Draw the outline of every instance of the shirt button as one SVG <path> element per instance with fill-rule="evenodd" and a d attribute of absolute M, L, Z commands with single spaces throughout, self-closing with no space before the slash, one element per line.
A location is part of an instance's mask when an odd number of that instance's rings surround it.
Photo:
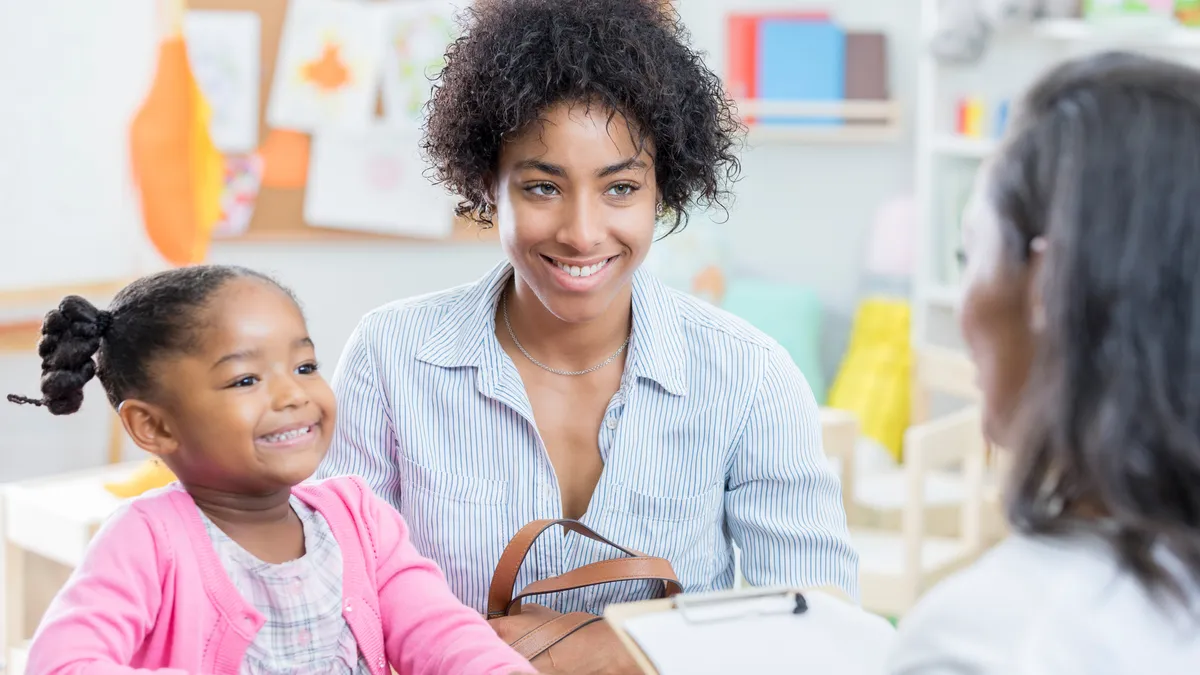
<path fill-rule="evenodd" d="M 617 426 L 617 419 L 614 417 L 609 417 L 606 421 L 606 426 L 611 430 L 615 430 Z"/>
<path fill-rule="evenodd" d="M 378 661 L 378 665 L 380 668 L 384 668 L 386 664 L 386 663 L 385 659 L 381 658 Z"/>
<path fill-rule="evenodd" d="M 346 603 L 344 610 L 347 614 L 348 613 L 352 612 L 352 607 L 350 603 Z"/>

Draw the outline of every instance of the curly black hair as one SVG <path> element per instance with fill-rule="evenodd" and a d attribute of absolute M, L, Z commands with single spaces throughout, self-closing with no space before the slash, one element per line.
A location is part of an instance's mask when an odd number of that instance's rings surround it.
<path fill-rule="evenodd" d="M 144 396 L 151 393 L 150 364 L 161 355 L 193 349 L 203 320 L 198 311 L 205 307 L 213 294 L 231 280 L 239 278 L 254 278 L 276 286 L 295 301 L 294 295 L 275 280 L 261 273 L 237 266 L 197 265 L 165 271 L 138 279 L 121 290 L 106 311 L 77 295 L 68 296 L 44 318 L 38 352 L 42 359 L 41 398 L 35 399 L 17 395 L 7 396 L 10 402 L 42 406 L 55 415 L 72 414 L 81 408 L 84 387 L 94 376 L 98 376 L 114 409 L 130 396 Z"/>
<path fill-rule="evenodd" d="M 465 9 L 461 19 L 463 33 L 449 48 L 429 101 L 422 148 L 431 165 L 431 178 L 461 197 L 456 212 L 487 227 L 493 223 L 487 187 L 495 172 L 502 142 L 538 119 L 549 107 L 564 102 L 595 104 L 625 117 L 639 145 L 653 143 L 656 177 L 672 233 L 685 226 L 688 205 L 725 207 L 730 185 L 738 178 L 741 166 L 734 152 L 744 132 L 720 79 L 706 67 L 700 54 L 689 46 L 690 36 L 670 3 L 659 0 L 489 0 Z"/>

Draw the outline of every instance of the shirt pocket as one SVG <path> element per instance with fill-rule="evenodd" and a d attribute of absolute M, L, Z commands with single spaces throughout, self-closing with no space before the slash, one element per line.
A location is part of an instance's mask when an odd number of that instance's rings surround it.
<path fill-rule="evenodd" d="M 446 472 L 400 458 L 400 510 L 409 528 L 413 545 L 420 553 L 434 561 L 443 572 L 453 593 L 467 605 L 482 611 L 494 566 L 508 540 L 504 533 L 511 531 L 509 508 L 509 483 L 503 480 Z"/>
<path fill-rule="evenodd" d="M 713 484 L 698 494 L 683 496 L 661 496 L 651 495 L 619 483 L 614 483 L 612 507 L 615 511 L 642 519 L 672 523 L 684 523 L 705 519 L 710 519 L 720 511 L 723 493 L 722 486 Z"/>
<path fill-rule="evenodd" d="M 503 506 L 508 502 L 508 482 L 500 480 L 446 472 L 401 459 L 401 485 L 404 490 L 416 490 L 428 497 L 440 500 L 470 504 Z"/>
<path fill-rule="evenodd" d="M 723 535 L 723 485 L 711 485 L 694 494 L 663 496 L 650 494 L 615 481 L 605 486 L 607 493 L 605 513 L 597 529 L 615 543 L 668 561 L 685 589 L 709 587 L 715 571 L 717 545 Z M 643 599 L 657 596 L 662 586 L 638 581 L 594 587 L 588 597 L 589 605 L 601 606 L 608 603 Z M 586 562 L 593 559 L 619 556 L 599 545 L 587 545 Z"/>

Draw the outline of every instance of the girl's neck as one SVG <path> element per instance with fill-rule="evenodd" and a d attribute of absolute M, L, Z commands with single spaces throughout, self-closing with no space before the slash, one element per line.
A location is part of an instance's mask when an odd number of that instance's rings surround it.
<path fill-rule="evenodd" d="M 285 489 L 269 493 L 248 495 L 230 492 L 192 485 L 184 485 L 200 510 L 218 525 L 228 525 L 237 527 L 269 526 L 286 522 L 294 517 L 289 502 L 290 490 Z"/>
<path fill-rule="evenodd" d="M 582 370 L 593 366 L 611 356 L 630 335 L 631 321 L 632 288 L 627 283 L 601 315 L 590 321 L 579 323 L 566 322 L 553 315 L 526 284 L 516 277 L 504 291 L 511 325 L 519 343 L 540 361 L 553 367 L 570 370 Z M 497 319 L 503 323 L 503 315 Z"/>

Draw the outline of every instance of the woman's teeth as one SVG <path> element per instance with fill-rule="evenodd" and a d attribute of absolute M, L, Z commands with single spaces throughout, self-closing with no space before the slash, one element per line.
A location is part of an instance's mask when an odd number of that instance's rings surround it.
<path fill-rule="evenodd" d="M 273 443 L 277 443 L 284 442 L 295 439 L 308 434 L 312 432 L 312 427 L 309 426 L 277 434 L 268 435 L 262 437 L 266 442 Z"/>
<path fill-rule="evenodd" d="M 608 264 L 609 258 L 598 263 L 584 267 L 567 265 L 555 261 L 555 263 L 560 269 L 574 277 L 588 277 L 598 272 Z"/>

